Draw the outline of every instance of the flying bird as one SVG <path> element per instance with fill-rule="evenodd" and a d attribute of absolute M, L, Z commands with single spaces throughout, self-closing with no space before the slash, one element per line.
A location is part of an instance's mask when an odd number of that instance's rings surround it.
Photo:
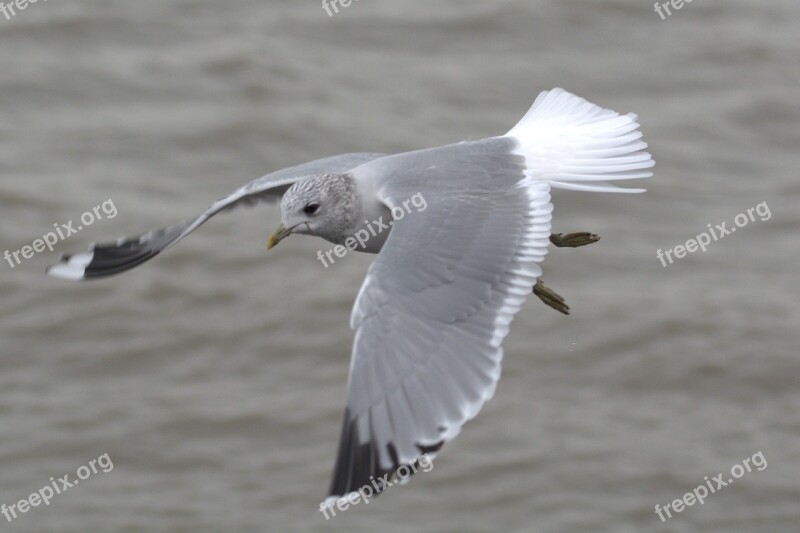
<path fill-rule="evenodd" d="M 414 464 L 423 452 L 433 457 L 493 395 L 501 372 L 502 344 L 513 318 L 531 292 L 562 313 L 570 312 L 562 297 L 542 284 L 540 266 L 551 244 L 575 248 L 598 240 L 594 233 L 551 234 L 551 188 L 593 192 L 638 193 L 644 189 L 620 188 L 610 182 L 650 177 L 653 164 L 634 114 L 620 115 L 558 88 L 541 93 L 521 120 L 505 135 L 397 154 L 355 153 L 325 158 L 271 173 L 247 184 L 214 203 L 194 219 L 110 243 L 93 245 L 88 252 L 65 256 L 47 271 L 52 276 L 73 280 L 97 279 L 127 271 L 173 246 L 216 214 L 241 205 L 281 201 L 281 225 L 269 236 L 269 248 L 293 234 L 315 235 L 349 249 L 354 238 L 370 228 L 370 238 L 354 249 L 376 254 L 353 306 L 350 325 L 355 332 L 340 443 L 328 495 L 330 499 L 342 498 L 375 480 Z M 424 198 L 426 208 L 393 220 L 392 216 L 415 196 Z M 385 231 L 375 233 L 370 221 L 392 221 Z"/>

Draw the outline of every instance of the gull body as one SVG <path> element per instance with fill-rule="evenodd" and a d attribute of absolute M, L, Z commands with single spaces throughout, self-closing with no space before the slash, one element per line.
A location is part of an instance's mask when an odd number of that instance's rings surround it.
<path fill-rule="evenodd" d="M 348 496 L 375 480 L 417 463 L 421 453 L 435 455 L 493 395 L 500 376 L 503 340 L 515 315 L 535 286 L 557 306 L 559 298 L 541 291 L 541 266 L 551 241 L 564 246 L 578 245 L 574 236 L 551 238 L 551 188 L 593 192 L 636 193 L 643 189 L 620 188 L 610 182 L 650 177 L 654 162 L 646 151 L 635 115 L 619 115 L 560 89 L 542 92 L 523 118 L 505 135 L 394 155 L 361 153 L 330 157 L 269 174 L 246 185 L 213 204 L 196 218 L 141 235 L 94 246 L 86 253 L 65 256 L 47 272 L 56 277 L 77 280 L 101 278 L 131 269 L 174 245 L 214 215 L 236 206 L 265 201 L 281 201 L 281 225 L 270 237 L 270 247 L 293 234 L 316 235 L 343 246 L 381 216 L 385 220 L 415 194 L 425 198 L 426 208 L 396 221 L 391 228 L 369 239 L 360 251 L 377 253 L 353 306 L 350 323 L 355 333 L 339 449 L 328 494 L 331 501 Z"/>

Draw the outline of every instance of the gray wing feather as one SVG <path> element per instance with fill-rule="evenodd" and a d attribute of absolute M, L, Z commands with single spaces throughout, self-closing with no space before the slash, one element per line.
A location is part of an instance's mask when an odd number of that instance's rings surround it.
<path fill-rule="evenodd" d="M 154 230 L 141 235 L 120 239 L 109 243 L 93 244 L 87 253 L 63 255 L 58 264 L 47 269 L 48 275 L 75 280 L 92 279 L 105 277 L 126 271 L 150 259 L 175 244 L 216 214 L 242 205 L 250 206 L 260 202 L 274 202 L 279 200 L 287 189 L 300 178 L 313 174 L 345 172 L 355 167 L 383 156 L 375 153 L 352 153 L 328 157 L 277 171 L 254 180 L 214 203 L 198 216 L 167 227 Z"/>
<path fill-rule="evenodd" d="M 395 223 L 376 261 L 371 266 L 353 309 L 352 325 L 356 332 L 348 384 L 348 401 L 337 460 L 329 493 L 330 497 L 343 496 L 416 460 L 420 453 L 437 451 L 445 441 L 451 440 L 493 394 L 499 377 L 502 354 L 501 344 L 510 323 L 541 272 L 536 263 L 543 259 L 549 244 L 551 208 L 548 184 L 524 178 L 524 161 L 512 154 L 513 140 L 495 138 L 384 158 L 355 169 L 353 173 L 378 185 L 382 199 L 390 207 L 399 206 L 413 194 L 422 193 L 428 208 L 410 213 Z"/>

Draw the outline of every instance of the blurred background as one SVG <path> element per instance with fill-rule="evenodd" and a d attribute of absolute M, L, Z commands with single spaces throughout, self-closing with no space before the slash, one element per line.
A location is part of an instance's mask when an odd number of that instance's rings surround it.
<path fill-rule="evenodd" d="M 12 521 L 0 516 L 0 530 L 15 532 L 414 531 L 795 532 L 800 518 L 800 303 L 798 286 L 800 63 L 800 5 L 795 1 L 696 0 L 662 20 L 650 0 L 357 1 L 330 17 L 318 1 L 61 0 L 33 4 L 0 21 L 0 248 L 13 252 L 110 198 L 118 211 L 15 266 L 0 263 L 0 504 L 10 505 L 107 452 L 114 466 Z M 645 195 L 633 196 L 556 191 L 554 231 L 596 231 L 603 240 L 585 249 L 551 249 L 543 277 L 574 309 L 566 318 L 531 298 L 517 317 L 505 344 L 504 374 L 494 398 L 440 455 L 433 469 L 367 505 L 358 505 L 326 522 L 317 507 L 326 493 L 338 442 L 351 343 L 349 311 L 372 257 L 351 254 L 325 270 L 315 257 L 324 240 L 297 237 L 266 253 L 264 240 L 280 219 L 277 207 L 263 206 L 215 218 L 168 253 L 125 275 L 94 283 L 67 283 L 43 275 L 59 254 L 193 217 L 216 198 L 269 171 L 332 154 L 355 151 L 400 152 L 505 133 L 522 116 L 539 91 L 559 86 L 618 112 L 636 112 L 658 167 Z M 663 523 L 653 511 L 760 451 L 768 463 Z M 772 214 L 664 268 L 655 255 L 764 202 Z"/>

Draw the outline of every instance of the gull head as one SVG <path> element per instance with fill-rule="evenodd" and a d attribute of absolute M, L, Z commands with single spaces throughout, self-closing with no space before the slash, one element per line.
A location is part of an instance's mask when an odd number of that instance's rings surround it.
<path fill-rule="evenodd" d="M 354 179 L 346 174 L 324 174 L 305 177 L 292 185 L 281 198 L 281 224 L 268 238 L 267 247 L 270 249 L 283 239 L 294 233 L 318 236 L 339 245 L 349 236 L 360 217 L 361 207 Z"/>

